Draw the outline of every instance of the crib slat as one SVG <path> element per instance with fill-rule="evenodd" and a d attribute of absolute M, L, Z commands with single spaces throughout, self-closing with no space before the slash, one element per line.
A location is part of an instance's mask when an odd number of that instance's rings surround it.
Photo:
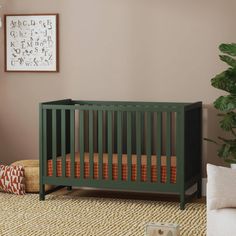
<path fill-rule="evenodd" d="M 66 128 L 65 124 L 66 124 L 65 114 L 65 110 L 63 110 L 65 109 L 61 110 L 61 148 L 62 164 L 62 177 L 66 177 Z"/>
<path fill-rule="evenodd" d="M 136 147 L 137 163 L 137 179 L 136 179 L 137 181 L 141 181 L 141 173 L 140 175 L 141 171 L 141 112 L 136 112 Z"/>
<path fill-rule="evenodd" d="M 54 108 L 52 111 L 52 151 L 53 167 L 53 177 L 56 177 L 57 173 L 56 159 L 57 153 L 57 133 L 56 126 L 57 128 L 56 119 L 56 111 Z"/>
<path fill-rule="evenodd" d="M 136 152 L 135 148 L 136 150 L 136 127 L 135 129 L 136 125 L 136 121 L 135 123 L 136 117 L 136 112 L 131 112 L 131 125 L 132 135 L 131 133 L 132 137 L 132 141 L 133 139 L 132 146 L 132 153 L 135 153 Z"/>
<path fill-rule="evenodd" d="M 84 179 L 84 112 L 83 110 L 79 110 L 79 138 L 80 154 L 80 178 L 83 179 Z"/>
<path fill-rule="evenodd" d="M 117 153 L 117 111 L 114 111 L 113 114 L 113 153 Z"/>
<path fill-rule="evenodd" d="M 147 136 L 146 138 L 147 142 L 146 147 L 147 163 L 147 182 L 150 182 L 151 180 L 151 125 L 152 127 L 151 120 L 152 122 L 151 117 L 151 112 L 147 112 Z"/>
<path fill-rule="evenodd" d="M 120 181 L 122 178 L 122 170 L 121 172 L 122 168 L 122 113 L 123 112 L 119 111 L 117 113 L 117 145 L 118 161 L 118 180 Z"/>
<path fill-rule="evenodd" d="M 71 169 L 70 173 L 71 173 L 70 177 L 74 178 L 75 176 L 75 112 L 74 110 L 70 110 L 70 149 L 71 165 Z"/>
<path fill-rule="evenodd" d="M 127 113 L 127 159 L 129 160 L 127 160 L 128 182 L 132 181 L 131 180 L 132 159 L 132 139 L 131 122 L 131 113 L 129 110 Z"/>
<path fill-rule="evenodd" d="M 103 115 L 102 111 L 98 111 L 98 144 L 99 160 L 99 179 L 102 180 L 102 176 L 103 176 L 102 172 L 103 164 Z"/>
<path fill-rule="evenodd" d="M 108 111 L 108 119 L 107 117 L 108 121 L 108 141 L 107 139 L 108 147 L 108 179 L 111 180 L 112 180 L 112 112 L 110 111 Z"/>
<path fill-rule="evenodd" d="M 94 162 L 93 158 L 94 156 L 93 151 L 94 153 L 93 144 L 93 112 L 91 109 L 89 112 L 89 163 L 90 167 L 89 168 L 89 172 L 90 178 L 93 178 L 94 171 L 93 170 L 93 166 Z"/>
<path fill-rule="evenodd" d="M 141 153 L 144 153 L 145 151 L 145 135 L 144 129 L 145 125 L 144 120 L 145 122 L 145 112 L 141 112 L 141 143 L 144 144 L 144 145 L 141 146 Z"/>
<path fill-rule="evenodd" d="M 162 146 L 162 114 L 161 112 L 157 112 L 157 128 L 156 132 L 158 133 L 156 133 L 157 139 L 157 154 L 156 152 L 157 160 L 157 164 L 156 162 L 157 168 L 157 180 L 159 184 L 161 181 L 161 162 Z"/>
<path fill-rule="evenodd" d="M 43 156 L 43 169 L 44 167 L 43 172 L 46 177 L 47 175 L 48 165 L 47 160 L 48 162 L 47 151 L 48 147 L 47 146 L 47 111 L 45 108 L 43 111 L 43 154 L 42 152 Z"/>
<path fill-rule="evenodd" d="M 170 174 L 171 158 L 171 112 L 169 112 L 165 113 L 167 114 L 166 119 L 166 159 L 167 159 L 166 163 L 167 167 L 166 165 L 167 173 L 167 183 L 170 183 Z"/>

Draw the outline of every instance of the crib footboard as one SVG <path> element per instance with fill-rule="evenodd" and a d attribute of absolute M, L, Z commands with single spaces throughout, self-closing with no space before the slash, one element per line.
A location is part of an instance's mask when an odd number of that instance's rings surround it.
<path fill-rule="evenodd" d="M 198 194 L 201 190 L 200 180 L 201 176 L 201 103 L 165 103 L 143 102 L 108 102 L 64 100 L 40 104 L 40 125 L 39 129 L 40 137 L 40 199 L 44 200 L 46 195 L 44 188 L 45 184 L 51 184 L 59 186 L 66 186 L 89 187 L 102 189 L 162 193 L 175 193 L 180 195 L 182 210 L 185 204 L 185 189 L 198 182 Z"/>

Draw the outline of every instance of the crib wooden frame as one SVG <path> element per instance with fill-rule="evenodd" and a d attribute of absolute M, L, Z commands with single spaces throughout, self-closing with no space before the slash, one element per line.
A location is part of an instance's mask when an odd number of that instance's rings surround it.
<path fill-rule="evenodd" d="M 190 103 L 168 103 L 146 102 L 130 102 L 76 101 L 69 99 L 64 100 L 41 103 L 39 109 L 40 181 L 40 200 L 44 200 L 47 193 L 45 190 L 45 184 L 51 184 L 57 186 L 67 186 L 88 187 L 102 189 L 145 192 L 164 193 L 174 193 L 180 195 L 180 208 L 184 209 L 187 197 L 186 190 L 197 183 L 197 191 L 194 193 L 201 198 L 201 175 L 202 135 L 202 102 Z M 84 129 L 85 125 L 85 112 L 87 112 L 88 119 L 88 149 L 90 161 L 89 166 L 93 171 L 94 141 L 94 111 L 97 115 L 97 150 L 99 157 L 99 179 L 94 179 L 90 171 L 90 178 L 84 179 L 84 167 L 85 139 Z M 171 167 L 170 160 L 172 152 L 171 147 L 172 134 L 171 130 L 173 113 L 175 114 L 176 130 L 175 134 L 176 142 L 176 166 L 177 172 L 175 185 L 170 182 L 171 175 L 170 170 Z M 163 125 L 162 118 L 162 113 L 165 113 L 165 147 L 167 178 L 166 184 L 160 182 L 161 176 L 162 134 Z M 108 179 L 104 180 L 102 176 L 102 162 L 100 161 L 104 152 L 104 136 L 103 121 L 104 113 L 106 116 L 107 137 L 106 142 L 108 157 Z M 128 170 L 128 178 L 125 182 L 121 178 L 121 162 L 119 160 L 124 151 L 123 144 L 123 140 L 124 134 L 126 137 L 126 150 Z M 145 142 L 146 147 L 145 153 L 147 157 L 147 181 L 141 182 L 141 169 L 140 171 L 142 148 L 143 142 Z M 157 182 L 150 182 L 152 146 L 156 144 L 157 176 Z M 75 178 L 75 146 L 76 148 L 75 132 L 78 132 L 78 136 L 80 159 L 80 178 Z M 137 157 L 137 177 L 136 181 L 131 181 L 131 156 L 134 151 Z M 117 153 L 118 157 L 118 180 L 112 180 L 112 157 L 113 153 Z M 68 152 L 71 156 L 70 177 L 66 177 L 66 161 L 65 157 Z M 62 176 L 57 176 L 56 170 L 57 160 L 57 156 L 62 156 Z M 52 159 L 53 167 L 53 176 L 47 176 L 48 159 Z M 155 144 L 153 144 L 153 131 L 156 135 L 156 139 Z M 126 126 L 125 133 L 123 127 L 125 113 Z M 78 122 L 75 121 L 75 112 L 78 112 Z M 153 124 L 153 116 L 156 119 L 155 128 Z M 115 136 L 116 147 L 114 149 L 114 137 Z M 136 132 L 134 136 L 132 132 L 135 128 Z M 146 130 L 144 135 L 143 130 L 144 125 Z M 135 147 L 132 146 L 135 140 Z M 115 123 L 115 130 L 113 127 Z"/>

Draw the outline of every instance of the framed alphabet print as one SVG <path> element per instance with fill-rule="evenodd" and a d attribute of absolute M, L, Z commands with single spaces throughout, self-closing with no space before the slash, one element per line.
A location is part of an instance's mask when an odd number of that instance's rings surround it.
<path fill-rule="evenodd" d="M 19 14 L 15 15 L 5 15 L 5 72 L 59 72 L 59 63 L 58 26 L 59 14 Z"/>

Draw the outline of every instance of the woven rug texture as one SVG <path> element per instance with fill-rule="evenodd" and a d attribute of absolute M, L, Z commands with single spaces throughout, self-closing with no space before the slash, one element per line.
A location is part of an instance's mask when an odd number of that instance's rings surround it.
<path fill-rule="evenodd" d="M 168 202 L 148 200 L 142 200 L 111 198 L 88 197 L 80 196 L 80 190 L 74 190 L 70 192 L 54 193 L 47 195 L 45 201 L 39 201 L 39 194 L 29 194 L 22 196 L 18 196 L 0 192 L 0 236 L 52 236 L 56 235 L 61 236 L 116 236 L 145 236 L 145 225 L 148 223 L 163 222 L 176 223 L 180 224 L 180 228 L 181 236 L 202 236 L 206 235 L 206 207 L 204 203 L 188 203 L 184 211 L 179 210 L 179 202 Z"/>

